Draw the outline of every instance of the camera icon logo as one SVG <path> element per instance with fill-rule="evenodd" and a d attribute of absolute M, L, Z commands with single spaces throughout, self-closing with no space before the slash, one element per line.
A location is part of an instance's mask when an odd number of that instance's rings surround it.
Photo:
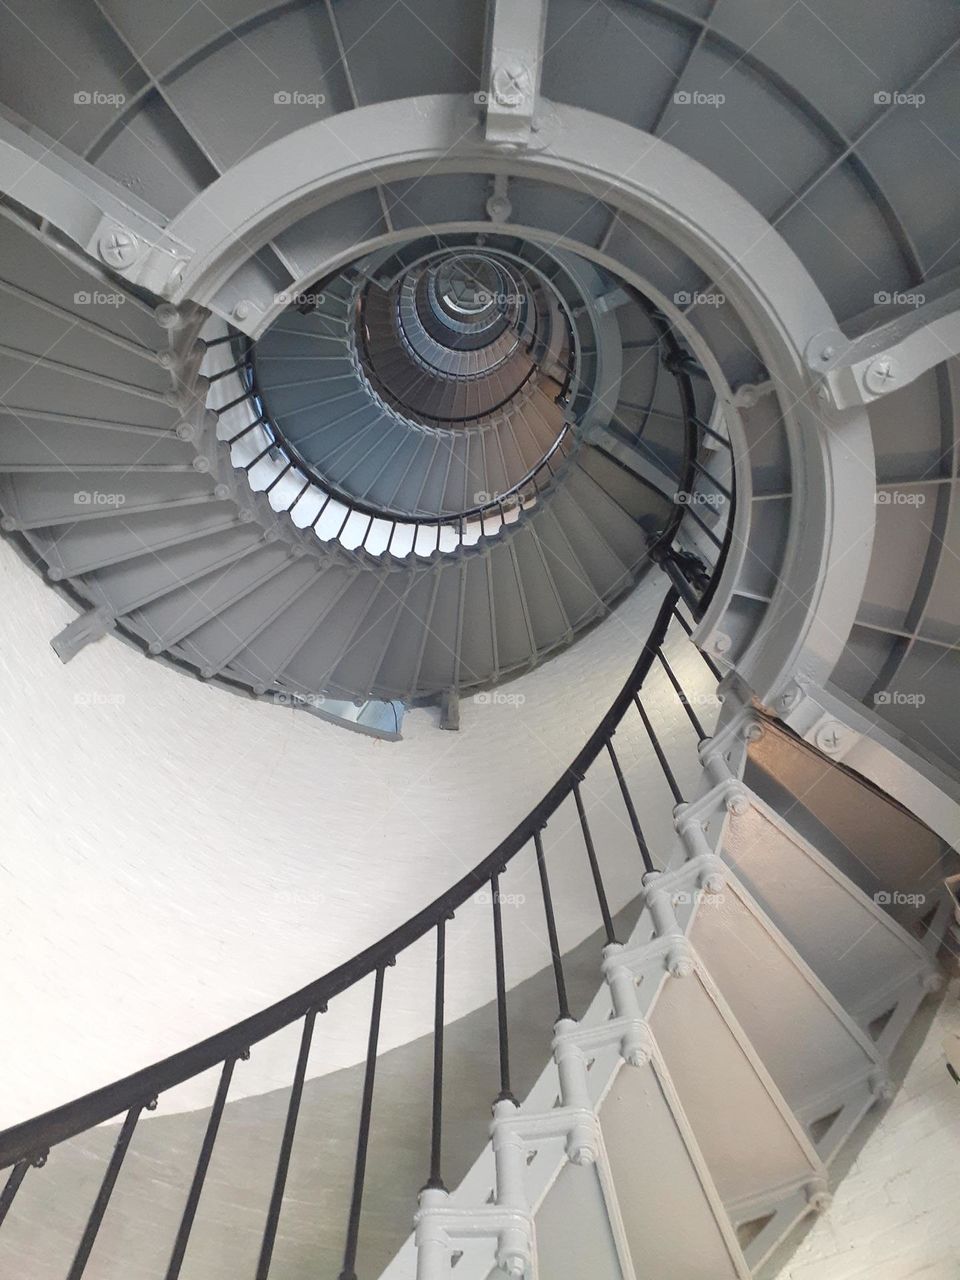
<path fill-rule="evenodd" d="M 73 100 L 76 105 L 89 105 L 93 99 L 90 91 L 85 91 L 81 90 L 76 92 L 73 96 Z"/>
<path fill-rule="evenodd" d="M 681 91 L 674 92 L 673 100 L 675 104 L 682 105 L 689 105 L 691 102 L 691 95 L 689 91 Z"/>
<path fill-rule="evenodd" d="M 276 91 L 273 96 L 273 101 L 275 105 L 290 105 L 292 101 L 292 96 L 290 91 Z"/>
<path fill-rule="evenodd" d="M 873 100 L 876 105 L 890 105 L 892 101 L 892 95 L 890 91 L 881 90 L 874 93 Z"/>

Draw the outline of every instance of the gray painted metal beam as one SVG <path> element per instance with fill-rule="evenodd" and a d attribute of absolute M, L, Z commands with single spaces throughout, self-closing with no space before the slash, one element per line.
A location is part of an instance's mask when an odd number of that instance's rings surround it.
<path fill-rule="evenodd" d="M 0 113 L 0 191 L 57 228 L 90 256 L 129 280 L 136 280 L 145 258 L 157 253 L 167 269 L 159 273 L 173 279 L 180 261 L 191 255 L 166 232 L 166 217 L 134 196 L 103 173 L 43 135 L 22 128 L 8 115 Z"/>
<path fill-rule="evenodd" d="M 818 335 L 807 348 L 806 358 L 809 366 L 822 375 L 821 395 L 839 409 L 866 404 L 911 382 L 938 364 L 960 354 L 960 288 L 956 288 L 928 302 L 920 293 L 908 295 L 922 302 L 913 309 L 851 341 L 837 331 Z"/>
<path fill-rule="evenodd" d="M 486 44 L 483 82 L 485 88 L 479 99 L 485 109 L 485 133 L 487 141 L 501 146 L 524 147 L 530 141 L 539 92 L 546 25 L 547 0 L 488 0 Z"/>

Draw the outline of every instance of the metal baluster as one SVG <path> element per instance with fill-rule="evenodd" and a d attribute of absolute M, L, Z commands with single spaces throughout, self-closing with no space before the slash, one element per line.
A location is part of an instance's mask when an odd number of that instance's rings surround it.
<path fill-rule="evenodd" d="M 232 366 L 226 368 L 212 375 L 207 375 L 207 381 L 211 384 L 218 381 L 229 374 L 238 370 L 243 367 L 245 360 L 240 360 Z"/>
<path fill-rule="evenodd" d="M 292 513 L 293 510 L 305 494 L 310 486 L 310 481 L 308 478 L 288 509 L 288 513 Z"/>
<path fill-rule="evenodd" d="M 233 400 L 221 406 L 215 410 L 218 416 L 249 399 L 253 396 L 252 390 L 248 390 Z"/>
<path fill-rule="evenodd" d="M 256 1280 L 266 1280 L 269 1272 L 292 1150 L 317 1011 L 312 1009 L 305 1015 L 299 1051 L 269 1207 L 256 1274 Z"/>
<path fill-rule="evenodd" d="M 343 1266 L 339 1280 L 357 1280 L 355 1269 L 371 1116 L 384 981 L 384 967 L 377 968 L 369 1034 L 354 1177 Z"/>
<path fill-rule="evenodd" d="M 500 1092 L 496 1100 L 517 1102 L 511 1090 L 510 1077 L 508 1027 L 506 1003 L 506 991 L 501 910 L 499 892 L 499 877 L 495 872 L 490 880 L 492 899 L 497 999 L 498 1031 L 500 1077 Z"/>
<path fill-rule="evenodd" d="M 165 1280 L 178 1280 L 204 1183 L 231 1081 L 236 1059 L 231 1057 L 224 1062 L 215 1098 L 207 1126 L 184 1211 L 166 1274 Z"/>
<path fill-rule="evenodd" d="M 317 524 L 332 500 L 332 495 L 328 493 L 325 499 L 309 526 L 310 530 L 315 529 Z"/>
<path fill-rule="evenodd" d="M 537 830 L 534 834 L 534 839 L 538 869 L 540 880 L 558 999 L 558 1020 L 571 1019 L 558 937 L 554 910 L 543 849 L 541 831 Z"/>
<path fill-rule="evenodd" d="M 261 415 L 253 421 L 234 436 L 224 440 L 228 445 L 232 445 L 237 441 L 259 426 L 264 425 L 265 420 Z"/>
<path fill-rule="evenodd" d="M 243 466 L 244 473 L 249 473 L 275 446 L 275 442 L 271 440 L 264 449 L 251 460 Z"/>
<path fill-rule="evenodd" d="M 646 871 L 651 872 L 655 870 L 651 855 L 642 831 L 623 773 L 612 744 L 612 740 L 608 739 L 606 744 L 620 788 Z"/>
<path fill-rule="evenodd" d="M 607 943 L 613 943 L 617 941 L 593 841 L 589 827 L 581 794 L 579 782 L 574 782 L 573 791 L 585 844 L 602 917 Z"/>
<path fill-rule="evenodd" d="M 441 1171 L 444 1026 L 445 939 L 446 917 L 442 917 L 437 926 L 433 1077 L 431 1146 L 430 1171 L 426 1188 L 445 1189 Z"/>
<path fill-rule="evenodd" d="M 266 488 L 263 492 L 267 496 L 276 485 L 292 468 L 292 463 L 288 462 L 286 465 Z"/>
<path fill-rule="evenodd" d="M 3 1223 L 29 1167 L 30 1161 L 24 1160 L 14 1165 L 7 1179 L 0 1197 L 0 1226 Z"/>
<path fill-rule="evenodd" d="M 67 1280 L 81 1280 L 98 1233 L 141 1111 L 143 1106 L 137 1104 L 128 1111 L 122 1126 L 96 1199 L 88 1219 L 84 1233 L 67 1276 Z"/>
<path fill-rule="evenodd" d="M 703 650 L 697 647 L 697 651 L 708 668 L 718 681 L 723 678 L 723 673 L 712 660 Z M 692 628 L 687 622 L 676 606 L 673 608 L 673 614 L 688 637 L 692 639 Z"/>
<path fill-rule="evenodd" d="M 707 736 L 699 719 L 689 703 L 684 692 L 663 653 L 662 648 L 658 646 L 656 650 L 656 654 L 690 721 L 700 741 L 706 740 Z"/>
<path fill-rule="evenodd" d="M 683 797 L 672 770 L 646 711 L 638 695 L 634 693 L 633 697 L 647 733 L 653 746 L 659 762 L 672 792 L 676 804 L 684 803 Z"/>

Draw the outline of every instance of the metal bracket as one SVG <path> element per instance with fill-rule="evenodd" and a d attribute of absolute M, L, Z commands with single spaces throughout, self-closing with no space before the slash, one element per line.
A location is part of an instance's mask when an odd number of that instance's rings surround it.
<path fill-rule="evenodd" d="M 140 284 L 161 296 L 169 296 L 179 281 L 179 274 L 192 252 L 169 238 L 164 216 L 91 165 L 34 130 L 24 129 L 8 116 L 0 113 L 0 190 L 56 228 L 95 261 L 106 265 L 115 275 Z"/>
<path fill-rule="evenodd" d="M 98 607 L 82 614 L 75 619 L 51 640 L 52 647 L 62 662 L 67 664 L 86 645 L 100 638 L 115 628 L 116 621 L 109 609 Z"/>
<path fill-rule="evenodd" d="M 807 346 L 805 357 L 809 368 L 819 375 L 819 395 L 836 409 L 843 409 L 867 404 L 913 381 L 937 364 L 960 354 L 960 289 L 954 289 L 871 331 L 852 341 L 835 329 L 817 334 Z"/>
<path fill-rule="evenodd" d="M 494 145 L 520 148 L 529 145 L 539 92 L 547 7 L 544 0 L 488 0 L 487 41 L 483 82 L 486 87 L 476 98 L 485 111 L 485 138 Z"/>

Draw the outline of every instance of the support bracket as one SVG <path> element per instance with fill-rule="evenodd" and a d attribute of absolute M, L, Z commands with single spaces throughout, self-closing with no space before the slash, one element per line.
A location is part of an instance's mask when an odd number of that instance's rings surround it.
<path fill-rule="evenodd" d="M 51 645 L 62 662 L 67 664 L 86 645 L 100 638 L 115 628 L 116 620 L 110 611 L 102 607 L 98 607 L 81 614 L 60 631 L 51 641 Z"/>
<path fill-rule="evenodd" d="M 518 149 L 527 146 L 535 129 L 534 118 L 539 92 L 547 9 L 546 0 L 488 0 L 487 31 L 483 81 L 484 89 L 477 97 L 478 103 L 484 107 L 486 140 L 496 145 Z"/>
<path fill-rule="evenodd" d="M 850 341 L 836 329 L 817 334 L 808 345 L 805 353 L 808 366 L 819 375 L 820 398 L 841 410 L 869 403 L 912 382 L 939 363 L 960 354 L 960 289 L 954 289 Z"/>

